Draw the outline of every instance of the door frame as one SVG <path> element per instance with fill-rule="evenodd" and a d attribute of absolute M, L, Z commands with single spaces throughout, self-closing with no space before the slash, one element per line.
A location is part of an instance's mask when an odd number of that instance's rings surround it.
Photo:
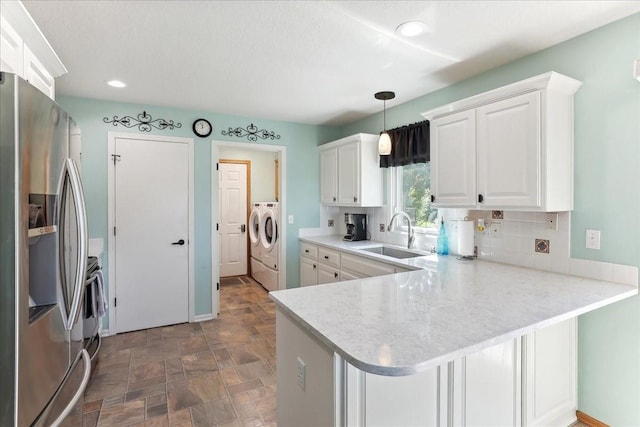
<path fill-rule="evenodd" d="M 112 231 L 115 224 L 115 202 L 114 169 L 111 164 L 114 160 L 110 157 L 115 151 L 115 141 L 119 138 L 188 144 L 188 181 L 189 185 L 188 198 L 188 275 L 188 314 L 189 322 L 195 322 L 194 285 L 194 265 L 195 259 L 194 255 L 195 241 L 194 188 L 195 179 L 194 174 L 194 140 L 190 138 L 165 136 L 161 135 L 118 132 L 108 132 L 108 151 L 107 155 L 108 185 L 108 200 L 107 204 L 108 218 L 108 226 L 107 230 L 108 240 L 108 290 L 109 306 L 108 310 L 109 320 L 108 334 L 113 336 L 117 330 L 114 297 L 116 292 L 115 269 L 115 239 Z"/>
<path fill-rule="evenodd" d="M 220 215 L 218 203 L 218 174 L 215 165 L 219 161 L 220 153 L 220 147 L 226 147 L 236 149 L 245 149 L 251 151 L 258 151 L 277 152 L 279 164 L 279 219 L 279 236 L 281 244 L 279 246 L 279 272 L 278 289 L 286 289 L 286 278 L 287 274 L 286 263 L 286 224 L 284 220 L 286 211 L 286 147 L 279 145 L 269 145 L 254 143 L 211 140 L 212 145 L 211 154 L 211 187 L 211 219 L 212 225 L 211 229 L 212 277 L 212 308 L 214 319 L 219 314 L 219 291 L 216 291 L 216 283 L 219 283 L 219 247 L 218 232 L 215 228 L 214 224 L 219 222 Z"/>
<path fill-rule="evenodd" d="M 251 208 L 251 160 L 219 159 L 217 163 L 236 164 L 242 164 L 246 165 L 246 204 L 247 208 L 245 214 L 246 228 L 247 226 L 246 240 L 247 270 L 247 274 L 251 274 L 250 250 L 251 246 L 248 229 L 249 226 L 248 221 Z"/>

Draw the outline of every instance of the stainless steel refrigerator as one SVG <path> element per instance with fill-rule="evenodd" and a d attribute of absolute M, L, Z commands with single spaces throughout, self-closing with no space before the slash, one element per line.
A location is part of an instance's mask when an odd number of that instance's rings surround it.
<path fill-rule="evenodd" d="M 83 346 L 82 321 L 81 316 L 85 286 L 87 258 L 87 224 L 81 180 L 75 162 L 70 157 L 70 135 L 75 123 L 58 105 L 24 80 L 12 74 L 0 72 L 0 394 L 0 426 L 58 426 L 81 397 L 89 379 L 91 368 L 90 358 Z"/>

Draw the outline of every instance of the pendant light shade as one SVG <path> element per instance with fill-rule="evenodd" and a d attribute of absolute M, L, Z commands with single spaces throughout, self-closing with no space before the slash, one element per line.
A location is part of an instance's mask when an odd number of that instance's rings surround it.
<path fill-rule="evenodd" d="M 390 91 L 383 91 L 375 94 L 374 97 L 379 100 L 383 100 L 384 104 L 383 111 L 383 130 L 380 135 L 378 143 L 378 150 L 380 155 L 389 155 L 391 152 L 391 139 L 389 135 L 386 131 L 386 100 L 389 100 L 395 98 L 395 93 Z"/>
<path fill-rule="evenodd" d="M 378 150 L 380 155 L 389 155 L 391 152 L 391 140 L 389 134 L 386 132 L 382 132 L 380 135 L 378 143 Z"/>

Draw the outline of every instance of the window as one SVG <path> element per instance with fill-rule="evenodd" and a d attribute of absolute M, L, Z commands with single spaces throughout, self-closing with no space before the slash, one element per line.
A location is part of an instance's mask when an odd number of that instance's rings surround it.
<path fill-rule="evenodd" d="M 437 230 L 436 221 L 437 213 L 437 209 L 431 207 L 430 202 L 430 163 L 416 163 L 404 166 L 389 168 L 391 188 L 392 212 L 404 211 L 412 218 L 412 225 L 416 226 L 416 231 L 427 231 L 427 229 L 432 229 Z M 405 221 L 401 221 L 395 225 L 399 227 L 406 227 Z"/>

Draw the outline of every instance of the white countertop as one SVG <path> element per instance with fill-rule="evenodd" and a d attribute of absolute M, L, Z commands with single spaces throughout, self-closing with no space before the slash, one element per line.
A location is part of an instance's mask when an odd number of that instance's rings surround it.
<path fill-rule="evenodd" d="M 425 261 L 429 265 L 422 270 L 337 283 L 282 290 L 270 293 L 278 308 L 291 316 L 321 341 L 356 367 L 366 372 L 391 376 L 410 375 L 576 316 L 637 294 L 637 287 L 553 273 L 478 260 L 462 261 L 450 256 L 440 257 L 437 263 Z M 318 244 L 322 238 L 302 239 Z M 355 243 L 343 242 L 351 249 L 355 249 Z M 373 242 L 361 242 L 362 247 Z"/>
<path fill-rule="evenodd" d="M 334 249 L 375 260 L 376 260 L 413 270 L 419 270 L 429 268 L 436 268 L 438 260 L 438 255 L 432 253 L 422 252 L 424 256 L 414 258 L 402 259 L 396 259 L 369 252 L 361 251 L 365 248 L 383 245 L 392 246 L 402 248 L 399 246 L 386 244 L 381 242 L 366 240 L 352 242 L 343 240 L 342 235 L 329 235 L 325 236 L 302 237 L 298 240 Z M 415 252 L 421 252 L 413 249 L 411 250 Z"/>

